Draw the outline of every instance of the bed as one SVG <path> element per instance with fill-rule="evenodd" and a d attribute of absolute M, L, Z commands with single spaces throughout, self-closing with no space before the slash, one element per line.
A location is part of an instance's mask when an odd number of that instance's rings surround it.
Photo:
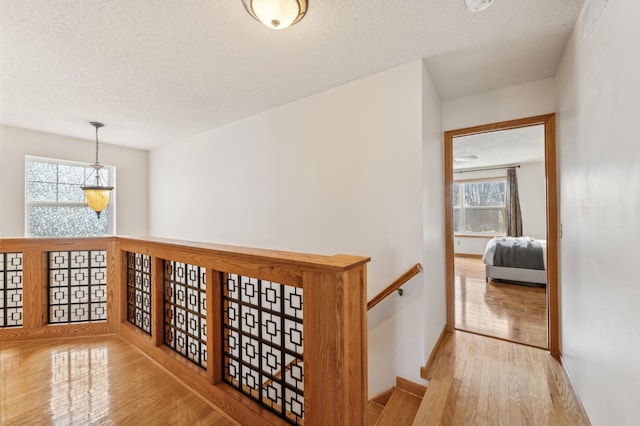
<path fill-rule="evenodd" d="M 537 240 L 530 237 L 496 237 L 488 242 L 482 259 L 485 264 L 486 276 L 486 281 L 493 280 L 504 281 L 516 283 L 539 284 L 546 285 L 547 281 L 546 260 L 546 240 Z"/>

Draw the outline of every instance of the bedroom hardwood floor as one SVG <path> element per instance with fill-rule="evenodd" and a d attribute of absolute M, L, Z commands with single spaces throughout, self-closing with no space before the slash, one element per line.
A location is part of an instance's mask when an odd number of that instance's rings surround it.
<path fill-rule="evenodd" d="M 479 258 L 455 257 L 455 325 L 457 329 L 486 335 L 547 349 L 547 320 L 546 289 L 542 287 L 527 286 L 495 282 L 486 283 L 484 265 Z"/>

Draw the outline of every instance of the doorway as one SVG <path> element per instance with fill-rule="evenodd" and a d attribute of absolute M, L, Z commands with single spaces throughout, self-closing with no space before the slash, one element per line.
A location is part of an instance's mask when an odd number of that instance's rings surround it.
<path fill-rule="evenodd" d="M 546 346 L 537 341 L 533 343 L 497 333 L 494 337 L 547 348 L 553 356 L 559 357 L 557 266 L 557 202 L 555 140 L 555 113 L 444 132 L 445 152 L 446 248 L 447 329 L 451 331 L 457 328 L 463 329 L 468 325 L 461 322 L 461 311 L 471 307 L 461 299 L 472 296 L 463 286 L 478 289 L 482 286 L 482 291 L 493 290 L 490 294 L 484 293 L 485 302 L 498 294 L 502 297 L 506 290 L 514 290 L 516 294 L 525 294 L 525 299 L 530 296 L 544 300 L 542 326 L 546 325 Z M 491 187 L 496 194 L 502 190 L 500 182 L 507 168 L 522 167 L 521 171 L 525 171 L 524 162 L 530 168 L 526 159 L 515 158 L 511 162 L 505 154 L 514 150 L 507 142 L 537 132 L 542 139 L 543 160 L 539 172 L 544 181 L 540 183 L 545 204 L 538 214 L 529 213 L 529 219 L 544 216 L 545 221 L 535 231 L 537 239 L 546 240 L 546 256 L 545 269 L 542 274 L 547 286 L 524 286 L 517 284 L 504 284 L 505 281 L 488 279 L 484 276 L 484 265 L 479 262 L 489 234 L 500 234 L 491 224 L 473 222 L 473 211 L 461 212 L 460 196 L 465 184 L 474 190 Z M 498 214 L 492 216 L 492 207 L 483 212 L 485 222 L 497 223 L 501 220 Z M 461 170 L 474 171 L 466 176 L 482 176 L 479 178 L 462 178 Z M 491 335 L 491 333 L 480 329 L 468 331 Z M 528 220 L 529 230 L 533 230 L 535 220 Z M 463 243 L 476 248 L 461 249 L 459 245 Z M 468 251 L 471 255 L 455 257 L 463 251 Z M 488 155 L 488 146 L 496 149 L 492 155 Z M 525 310 L 530 302 L 523 300 L 521 304 Z M 474 143 L 486 144 L 481 150 Z M 515 300 L 521 296 L 505 295 Z M 500 195 L 492 194 L 493 199 L 499 199 Z M 468 223 L 460 225 L 466 216 Z M 489 316 L 498 314 L 487 311 Z M 469 280 L 481 281 L 473 283 Z"/>

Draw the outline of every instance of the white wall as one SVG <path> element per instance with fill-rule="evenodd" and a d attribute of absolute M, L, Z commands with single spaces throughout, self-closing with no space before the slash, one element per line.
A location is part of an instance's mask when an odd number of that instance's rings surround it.
<path fill-rule="evenodd" d="M 559 145 L 560 203 L 563 234 L 560 245 L 562 349 L 564 360 L 593 425 L 636 425 L 640 419 L 640 338 L 638 259 L 640 248 L 640 144 L 638 140 L 638 100 L 640 96 L 640 62 L 634 46 L 640 35 L 640 3 L 632 1 L 609 1 L 592 35 L 583 33 L 584 26 L 578 21 L 556 77 L 558 94 L 557 128 Z"/>
<path fill-rule="evenodd" d="M 426 67 L 424 67 L 422 76 L 423 96 L 422 104 L 423 164 L 423 209 L 424 223 L 423 234 L 424 258 L 423 262 L 424 272 L 424 316 L 425 324 L 424 359 L 426 360 L 431 353 L 446 323 L 446 302 L 445 233 L 444 148 L 442 126 L 442 102 Z"/>
<path fill-rule="evenodd" d="M 370 299 L 414 263 L 423 261 L 423 153 L 422 102 L 423 67 L 421 62 L 413 62 L 291 103 L 152 151 L 150 157 L 151 201 L 151 232 L 156 236 L 324 254 L 346 253 L 370 256 L 372 260 L 368 267 L 368 294 Z M 369 315 L 369 393 L 373 394 L 392 385 L 397 374 L 419 381 L 419 367 L 425 363 L 425 336 L 432 340 L 433 332 L 425 331 L 424 276 L 418 276 L 407 285 L 405 297 L 394 296 L 377 306 Z M 434 160 L 435 192 L 441 192 L 442 163 Z M 435 135 L 441 140 L 440 122 L 438 117 L 428 121 L 438 125 L 429 135 L 428 144 L 433 145 Z M 428 325 L 439 332 L 445 323 L 443 314 L 440 322 Z M 427 106 L 439 114 L 439 101 Z M 430 101 L 436 97 L 434 87 L 428 87 Z M 431 207 L 436 210 L 443 202 L 440 196 Z"/>
<path fill-rule="evenodd" d="M 546 239 L 546 184 L 544 162 L 522 163 L 516 171 L 523 224 L 523 235 L 539 239 Z M 454 250 L 456 254 L 463 254 L 482 255 L 488 241 L 491 237 L 484 238 L 478 237 L 458 237 L 454 237 Z M 454 180 L 502 177 L 506 176 L 506 169 L 498 169 L 500 170 L 483 171 L 454 174 Z"/>
<path fill-rule="evenodd" d="M 443 112 L 443 127 L 445 131 L 509 120 L 541 115 L 555 112 L 555 87 L 553 78 L 549 78 L 482 93 L 462 98 L 445 101 L 442 106 Z"/>
<path fill-rule="evenodd" d="M 0 126 L 0 237 L 23 237 L 25 226 L 25 155 L 91 163 L 95 157 L 95 142 L 6 126 Z M 100 163 L 116 166 L 116 232 L 121 235 L 133 234 L 144 235 L 148 233 L 147 165 L 148 153 L 145 151 L 100 143 Z M 91 136 L 91 127 L 87 126 L 88 135 Z"/>

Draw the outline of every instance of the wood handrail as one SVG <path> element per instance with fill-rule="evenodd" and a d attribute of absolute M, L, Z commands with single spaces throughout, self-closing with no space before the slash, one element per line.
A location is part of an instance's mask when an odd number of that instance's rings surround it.
<path fill-rule="evenodd" d="M 417 263 L 409 269 L 400 276 L 388 286 L 377 295 L 368 302 L 367 306 L 367 310 L 371 309 L 395 291 L 399 289 L 403 285 L 416 275 L 423 271 L 423 266 L 419 263 Z"/>
<path fill-rule="evenodd" d="M 367 310 L 369 310 L 395 291 L 416 275 L 423 271 L 423 266 L 419 263 L 417 263 L 400 276 L 392 283 L 370 301 L 367 303 Z M 290 369 L 295 365 L 303 361 L 295 357 L 294 359 L 284 366 L 284 368 L 278 371 L 275 376 L 278 377 L 282 374 Z M 271 383 L 273 381 L 269 380 L 262 385 L 265 386 Z"/>

